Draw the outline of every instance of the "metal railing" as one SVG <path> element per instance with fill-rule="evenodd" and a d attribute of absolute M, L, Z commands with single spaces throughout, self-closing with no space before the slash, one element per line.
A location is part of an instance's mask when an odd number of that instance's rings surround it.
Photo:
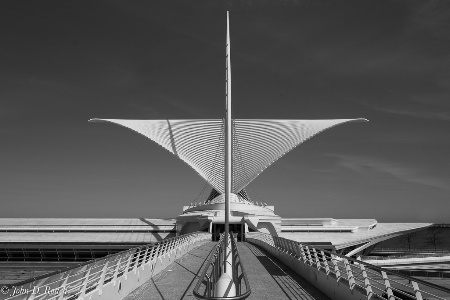
<path fill-rule="evenodd" d="M 332 277 L 337 281 L 346 283 L 351 290 L 356 289 L 368 299 L 374 298 L 391 300 L 400 299 L 414 299 L 418 300 L 427 299 L 437 299 L 441 300 L 450 299 L 450 289 L 399 273 L 372 265 L 364 262 L 340 255 L 328 251 L 307 246 L 291 240 L 262 233 L 249 233 L 245 236 L 247 241 L 258 245 L 266 244 L 277 249 L 277 250 L 287 254 L 308 265 Z"/>
<path fill-rule="evenodd" d="M 400 259 L 404 259 L 425 258 L 435 258 L 446 257 L 450 257 L 450 253 L 432 253 L 428 254 L 417 254 L 399 255 L 391 256 L 393 255 L 387 256 L 362 256 L 362 260 L 385 260 Z"/>
<path fill-rule="evenodd" d="M 201 232 L 184 235 L 164 240 L 154 244 L 138 247 L 102 258 L 90 261 L 65 270 L 51 273 L 11 285 L 2 287 L 0 299 L 11 300 L 33 299 L 36 300 L 67 300 L 84 299 L 89 294 L 99 290 L 100 295 L 104 286 L 110 283 L 115 285 L 117 280 L 123 277 L 126 279 L 130 272 L 136 271 L 139 267 L 149 266 L 154 273 L 158 259 L 172 251 L 178 251 L 179 248 L 196 242 L 202 240 L 210 239 L 210 234 Z"/>
<path fill-rule="evenodd" d="M 371 251 L 374 252 L 380 252 L 378 253 L 386 252 L 390 253 L 394 252 L 405 253 L 450 253 L 450 248 L 399 248 L 375 248 Z"/>
<path fill-rule="evenodd" d="M 213 204 L 221 204 L 225 202 L 209 202 L 205 200 L 206 201 L 200 202 L 193 202 L 189 204 L 187 209 Z M 232 202 L 235 203 L 251 205 L 257 206 L 264 207 L 270 206 L 266 203 L 248 200 L 244 201 L 236 202 Z"/>
<path fill-rule="evenodd" d="M 240 259 L 239 253 L 236 242 L 236 235 L 230 233 L 231 250 L 232 258 L 232 279 L 236 288 L 236 296 L 230 297 L 222 297 L 215 295 L 215 288 L 216 284 L 223 273 L 224 253 L 225 250 L 224 235 L 221 235 L 219 241 L 210 255 L 207 260 L 207 264 L 202 273 L 198 282 L 193 291 L 194 296 L 198 299 L 223 300 L 235 300 L 247 298 L 251 293 L 251 291 L 245 271 Z"/>
<path fill-rule="evenodd" d="M 450 271 L 429 270 L 428 270 L 397 270 L 398 273 L 404 274 L 409 276 L 422 277 L 429 277 L 432 279 L 439 279 L 450 278 Z"/>

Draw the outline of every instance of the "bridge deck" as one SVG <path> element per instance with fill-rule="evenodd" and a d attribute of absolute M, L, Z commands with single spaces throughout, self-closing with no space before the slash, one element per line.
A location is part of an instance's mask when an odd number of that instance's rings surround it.
<path fill-rule="evenodd" d="M 286 299 L 292 300 L 297 299 L 313 299 L 328 300 L 329 298 L 292 271 L 276 259 L 256 246 L 246 243 L 238 243 L 240 253 L 242 261 L 246 270 L 252 291 L 251 297 L 246 298 L 250 300 L 279 299 L 281 300 Z M 126 300 L 162 300 L 195 299 L 192 292 L 200 275 L 206 259 L 216 243 L 211 242 L 197 248 L 176 261 L 163 272 L 151 280 L 148 281 L 124 299 Z"/>
<path fill-rule="evenodd" d="M 314 300 L 326 300 L 331 299 L 317 289 L 278 260 L 257 246 L 247 243 L 238 243 L 239 253 L 245 268 L 252 291 L 249 300 L 265 299 Z"/>

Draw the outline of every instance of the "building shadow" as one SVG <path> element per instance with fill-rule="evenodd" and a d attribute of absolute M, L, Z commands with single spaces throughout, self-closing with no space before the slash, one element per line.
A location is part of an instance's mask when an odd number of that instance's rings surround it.
<path fill-rule="evenodd" d="M 159 226 L 151 222 L 144 218 L 139 218 L 139 220 L 148 225 L 152 227 L 150 228 L 155 231 L 151 232 L 151 234 L 154 236 L 157 242 L 161 241 L 167 238 L 175 237 L 176 235 L 176 233 L 169 232 L 166 236 L 162 237 L 158 231 L 159 230 Z"/>
<path fill-rule="evenodd" d="M 272 277 L 282 290 L 284 293 L 287 299 L 294 300 L 314 299 L 319 300 L 330 300 L 330 298 L 285 265 L 277 259 L 264 250 L 249 243 L 244 243 L 256 257 L 262 265 Z"/>

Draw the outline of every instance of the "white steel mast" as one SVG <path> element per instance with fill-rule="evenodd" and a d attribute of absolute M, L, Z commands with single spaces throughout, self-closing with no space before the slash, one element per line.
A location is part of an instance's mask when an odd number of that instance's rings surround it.
<path fill-rule="evenodd" d="M 230 205 L 230 199 L 232 179 L 232 139 L 231 96 L 231 75 L 230 52 L 230 44 L 229 21 L 229 13 L 227 10 L 227 25 L 226 48 L 226 105 L 225 128 L 225 235 L 224 240 L 226 249 L 228 247 L 229 229 Z M 224 251 L 225 253 L 225 261 L 224 259 L 225 273 L 227 268 L 226 257 L 229 251 Z"/>
<path fill-rule="evenodd" d="M 227 26 L 226 49 L 226 104 L 225 127 L 225 183 L 225 227 L 223 257 L 223 272 L 215 287 L 215 296 L 222 297 L 232 297 L 236 296 L 236 287 L 233 281 L 233 273 L 231 241 L 229 235 L 230 202 L 232 179 L 232 129 L 231 106 L 231 79 L 230 56 L 229 16 L 229 12 L 227 10 Z"/>

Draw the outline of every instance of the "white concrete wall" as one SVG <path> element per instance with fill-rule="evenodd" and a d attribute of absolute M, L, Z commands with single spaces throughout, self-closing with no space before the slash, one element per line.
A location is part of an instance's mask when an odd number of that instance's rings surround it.
<path fill-rule="evenodd" d="M 277 258 L 292 270 L 316 287 L 333 300 L 356 300 L 369 299 L 366 295 L 365 291 L 356 286 L 351 290 L 346 280 L 342 279 L 338 282 L 333 274 L 327 274 L 308 264 L 306 264 L 302 261 L 267 244 L 261 241 L 250 238 L 247 238 L 247 242 L 249 242 L 259 246 Z M 376 297 L 372 297 L 373 300 Z"/>

